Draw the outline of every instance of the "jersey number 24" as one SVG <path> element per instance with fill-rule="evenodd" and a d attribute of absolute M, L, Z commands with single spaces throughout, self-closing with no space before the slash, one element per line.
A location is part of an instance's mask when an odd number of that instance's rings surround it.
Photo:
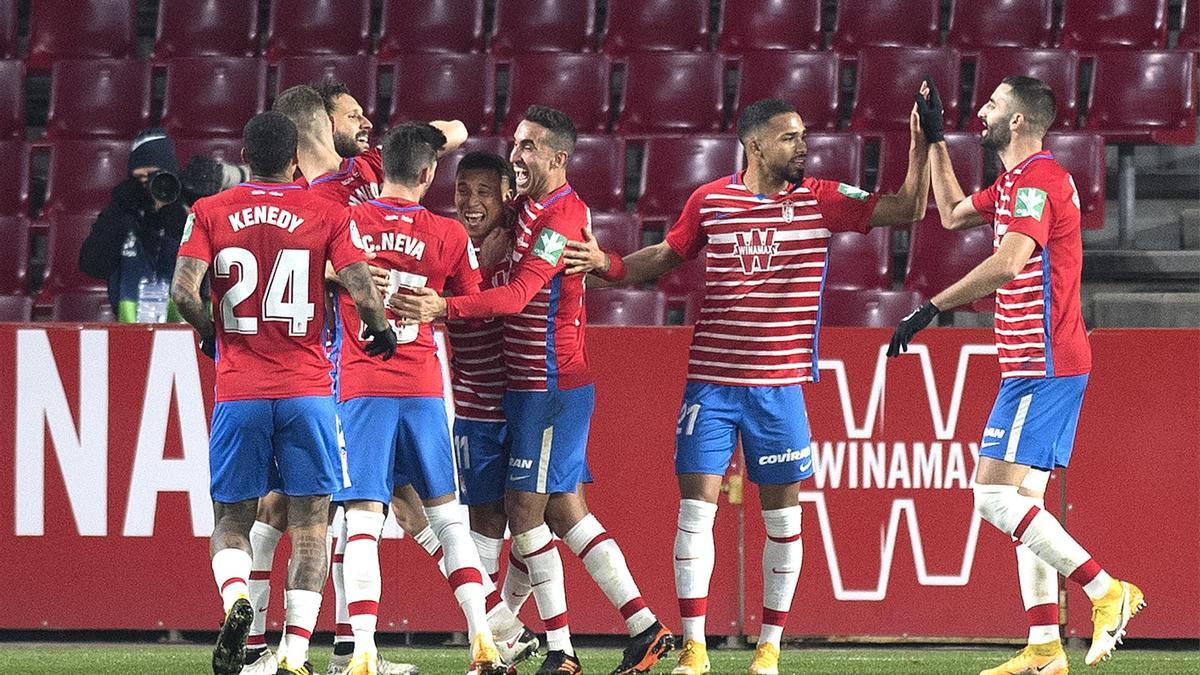
<path fill-rule="evenodd" d="M 315 305 L 308 301 L 309 283 L 310 251 L 306 249 L 282 249 L 278 253 L 267 283 L 259 314 L 262 320 L 287 322 L 290 336 L 302 336 L 307 334 L 309 322 L 314 318 Z M 234 267 L 238 268 L 238 281 L 231 286 L 221 298 L 220 307 L 224 330 L 231 333 L 246 334 L 257 334 L 259 316 L 238 315 L 234 310 L 253 295 L 259 282 L 259 264 L 253 253 L 241 247 L 230 247 L 221 250 L 215 258 L 213 273 L 216 278 L 229 278 Z"/>

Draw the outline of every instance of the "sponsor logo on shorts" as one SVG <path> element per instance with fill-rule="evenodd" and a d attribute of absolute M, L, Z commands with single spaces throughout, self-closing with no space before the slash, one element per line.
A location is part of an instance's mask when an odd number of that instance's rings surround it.
<path fill-rule="evenodd" d="M 799 450 L 789 449 L 781 453 L 760 456 L 757 463 L 761 466 L 785 463 L 798 461 L 801 462 L 800 470 L 807 471 L 811 466 L 811 448 L 806 447 Z"/>
<path fill-rule="evenodd" d="M 509 467 L 520 469 L 533 469 L 533 460 L 531 459 L 510 458 L 509 463 Z"/>
<path fill-rule="evenodd" d="M 1000 428 L 987 427 L 983 433 L 984 438 L 990 438 L 1003 439 L 1007 430 Z"/>

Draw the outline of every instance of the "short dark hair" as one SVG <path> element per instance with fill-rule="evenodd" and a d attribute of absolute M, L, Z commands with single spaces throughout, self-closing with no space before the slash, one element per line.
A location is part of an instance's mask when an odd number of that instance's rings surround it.
<path fill-rule="evenodd" d="M 311 136 L 317 136 L 321 125 L 327 123 L 325 105 L 322 95 L 313 87 L 309 85 L 295 85 L 278 94 L 271 109 L 286 116 L 292 121 L 300 135 Z"/>
<path fill-rule="evenodd" d="M 297 150 L 297 129 L 293 122 L 284 114 L 274 111 L 268 111 L 252 117 L 243 129 L 243 145 L 245 157 L 252 174 L 259 176 L 276 176 L 285 171 L 295 157 Z"/>
<path fill-rule="evenodd" d="M 745 108 L 739 116 L 736 125 L 736 130 L 740 141 L 744 144 L 749 136 L 765 125 L 774 117 L 781 114 L 798 112 L 794 105 L 782 99 L 763 99 L 754 102 Z"/>
<path fill-rule="evenodd" d="M 1053 90 L 1044 82 L 1036 78 L 1018 75 L 1003 78 L 1002 83 L 1010 86 L 1012 97 L 1016 104 L 1017 111 L 1025 115 L 1026 121 L 1035 133 L 1042 136 L 1049 128 L 1056 117 L 1056 100 Z"/>
<path fill-rule="evenodd" d="M 572 152 L 577 138 L 577 130 L 572 120 L 566 113 L 550 107 L 539 105 L 530 105 L 523 115 L 523 119 L 537 124 L 549 130 L 550 143 L 553 148 L 568 153 Z"/>
<path fill-rule="evenodd" d="M 463 156 L 456 167 L 456 174 L 469 170 L 485 170 L 494 172 L 502 179 L 507 180 L 507 187 L 511 189 L 515 186 L 515 173 L 510 163 L 500 155 L 492 152 L 482 151 L 472 151 Z"/>
<path fill-rule="evenodd" d="M 325 78 L 312 84 L 313 89 L 322 97 L 326 113 L 332 116 L 335 111 L 337 97 L 344 95 L 350 95 L 349 87 L 345 83 L 330 77 Z"/>
<path fill-rule="evenodd" d="M 446 145 L 446 138 L 443 132 L 427 123 L 421 122 L 405 122 L 388 131 L 382 142 L 382 160 L 385 180 L 407 186 L 414 186 L 418 183 L 421 170 L 434 164 L 438 153 Z"/>

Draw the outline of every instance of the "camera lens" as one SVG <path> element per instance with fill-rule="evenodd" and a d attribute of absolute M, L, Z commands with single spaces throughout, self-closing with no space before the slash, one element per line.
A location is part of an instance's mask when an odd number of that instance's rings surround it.
<path fill-rule="evenodd" d="M 150 178 L 149 185 L 149 191 L 153 198 L 160 203 L 167 204 L 173 203 L 179 199 L 181 188 L 181 183 L 178 177 L 170 172 L 163 171 L 155 174 Z"/>

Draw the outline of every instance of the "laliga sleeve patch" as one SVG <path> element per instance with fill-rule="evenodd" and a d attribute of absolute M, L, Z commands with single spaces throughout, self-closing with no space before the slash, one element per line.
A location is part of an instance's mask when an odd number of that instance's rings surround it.
<path fill-rule="evenodd" d="M 476 252 L 475 247 L 472 241 L 468 238 L 467 245 L 467 255 L 470 268 L 474 270 L 479 268 L 479 265 Z"/>
<path fill-rule="evenodd" d="M 189 213 L 185 223 L 185 225 L 181 239 L 181 243 L 186 243 L 189 239 L 193 229 L 195 217 L 195 213 Z"/>
<path fill-rule="evenodd" d="M 866 201 L 869 197 L 869 193 L 856 186 L 854 186 L 844 183 L 839 183 L 838 188 L 838 192 L 849 198 L 861 201 Z"/>
<path fill-rule="evenodd" d="M 1018 188 L 1016 196 L 1016 204 L 1014 212 L 1014 218 L 1026 217 L 1030 217 L 1040 222 L 1041 220 L 1047 196 L 1047 193 L 1043 190 L 1035 188 Z"/>
<path fill-rule="evenodd" d="M 368 250 L 362 238 L 356 222 L 354 219 L 349 219 L 349 232 L 353 245 L 365 251 Z"/>
<path fill-rule="evenodd" d="M 557 265 L 561 258 L 564 252 L 567 239 L 561 234 L 549 229 L 543 229 L 535 243 L 532 250 L 532 254 L 544 260 L 551 265 Z"/>

